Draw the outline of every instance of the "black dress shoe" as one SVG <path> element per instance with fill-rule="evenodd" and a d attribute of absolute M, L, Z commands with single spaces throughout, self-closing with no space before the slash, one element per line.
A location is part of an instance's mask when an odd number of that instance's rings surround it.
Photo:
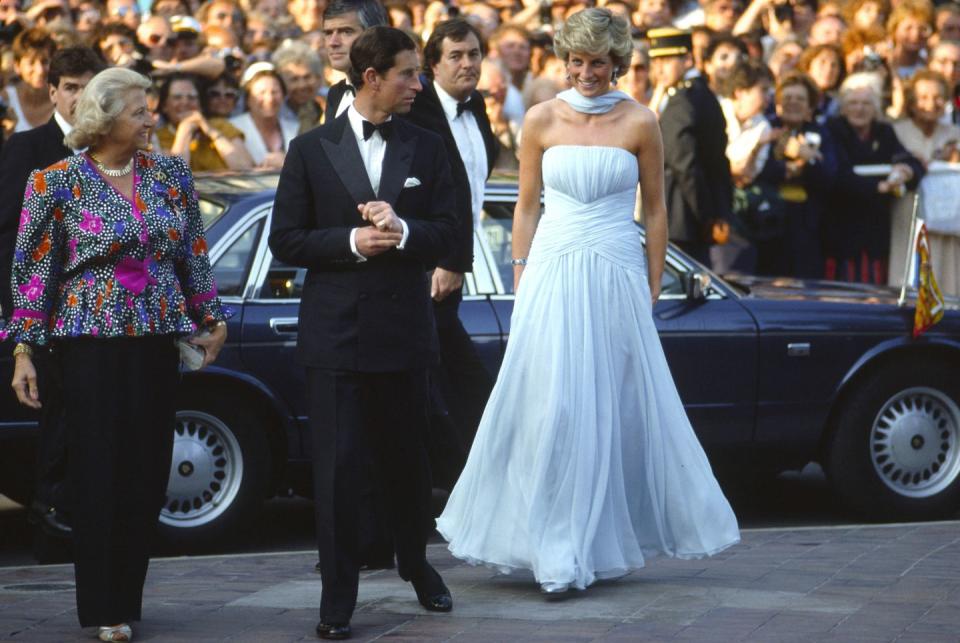
<path fill-rule="evenodd" d="M 349 623 L 326 623 L 322 621 L 316 625 L 316 633 L 319 638 L 330 640 L 343 640 L 351 637 L 351 628 Z"/>
<path fill-rule="evenodd" d="M 58 538 L 68 538 L 72 537 L 72 528 L 65 520 L 62 514 L 58 513 L 57 509 L 35 499 L 31 504 L 28 514 L 28 520 L 31 524 L 38 525 L 44 533 L 50 536 Z"/>
<path fill-rule="evenodd" d="M 427 564 L 423 573 L 417 578 L 411 579 L 420 604 L 429 611 L 440 612 L 450 612 L 453 606 L 451 594 L 440 576 L 433 567 Z"/>

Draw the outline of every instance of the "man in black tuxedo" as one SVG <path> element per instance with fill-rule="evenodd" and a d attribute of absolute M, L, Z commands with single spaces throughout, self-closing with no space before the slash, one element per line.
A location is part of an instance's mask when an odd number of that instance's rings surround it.
<path fill-rule="evenodd" d="M 348 74 L 350 69 L 350 51 L 353 43 L 365 30 L 377 26 L 390 25 L 387 13 L 379 0 L 332 0 L 323 11 L 323 30 L 326 53 L 331 66 L 336 70 Z M 331 122 L 345 111 L 353 101 L 356 90 L 350 81 L 349 74 L 347 79 L 341 80 L 330 88 L 327 95 L 327 104 L 325 112 L 325 122 Z"/>
<path fill-rule="evenodd" d="M 725 120 L 719 103 L 702 74 L 693 66 L 691 33 L 671 28 L 649 30 L 651 74 L 658 82 L 650 105 L 658 112 L 663 139 L 665 163 L 665 189 L 670 240 L 704 264 L 709 265 L 709 247 L 714 242 L 724 242 L 731 214 L 733 188 L 728 159 L 725 154 L 727 141 Z"/>
<path fill-rule="evenodd" d="M 64 145 L 63 139 L 72 127 L 75 108 L 82 91 L 92 77 L 104 67 L 102 61 L 94 51 L 86 47 L 72 47 L 58 50 L 52 57 L 48 74 L 50 96 L 55 108 L 54 115 L 45 125 L 13 135 L 0 150 L 0 270 L 0 301 L 4 318 L 12 314 L 11 273 L 14 249 L 27 179 L 33 170 L 44 168 L 75 153 Z M 38 353 L 35 359 L 44 403 L 41 412 L 37 485 L 29 515 L 31 522 L 36 522 L 46 534 L 56 536 L 69 536 L 71 531 L 65 517 L 67 511 L 63 501 L 66 470 L 66 440 L 62 433 L 60 395 L 54 369 L 47 367 L 47 355 Z"/>
<path fill-rule="evenodd" d="M 455 449 L 445 449 L 446 454 L 457 457 L 431 458 L 432 462 L 443 461 L 448 463 L 447 471 L 434 471 L 434 481 L 450 490 L 460 473 L 492 386 L 492 379 L 481 362 L 458 316 L 464 273 L 472 271 L 474 234 L 482 210 L 485 184 L 497 157 L 499 145 L 492 131 L 482 95 L 476 89 L 485 52 L 481 34 L 472 24 L 462 18 L 438 23 L 423 50 L 427 78 L 408 116 L 412 122 L 441 136 L 445 145 L 455 186 L 456 210 L 459 222 L 456 248 L 454 252 L 440 261 L 431 278 L 431 292 L 440 345 L 441 363 L 438 381 L 459 436 Z M 432 430 L 431 449 L 444 444 L 444 437 Z"/>
<path fill-rule="evenodd" d="M 323 638 L 347 638 L 357 595 L 360 564 L 376 537 L 376 495 L 384 496 L 401 578 L 412 582 L 419 601 L 429 611 L 450 611 L 453 601 L 441 578 L 426 560 L 425 549 L 430 523 L 431 481 L 424 436 L 427 412 L 427 368 L 437 360 L 437 341 L 425 272 L 451 253 L 456 232 L 454 188 L 441 138 L 393 115 L 408 112 L 421 88 L 416 45 L 404 32 L 388 27 L 373 27 L 357 38 L 351 51 L 351 79 L 358 92 L 355 102 L 342 116 L 292 141 L 278 184 L 269 245 L 277 258 L 289 264 L 308 268 L 300 309 L 298 356 L 307 369 L 318 539 L 323 586 L 317 634 Z"/>

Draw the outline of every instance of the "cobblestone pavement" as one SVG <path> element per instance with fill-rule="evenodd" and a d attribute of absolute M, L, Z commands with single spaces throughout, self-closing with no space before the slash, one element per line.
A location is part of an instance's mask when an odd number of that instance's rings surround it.
<path fill-rule="evenodd" d="M 826 528 L 745 530 L 740 544 L 713 558 L 693 561 L 654 559 L 647 567 L 617 581 L 602 583 L 558 601 L 543 598 L 529 575 L 498 576 L 486 568 L 474 568 L 453 559 L 442 545 L 431 545 L 428 554 L 453 592 L 455 607 L 451 614 L 427 614 L 416 602 L 413 590 L 392 571 L 369 572 L 361 579 L 360 600 L 353 622 L 354 640 L 493 642 L 502 641 L 650 641 L 673 640 L 714 641 L 960 641 L 960 521 L 920 524 Z M 158 559 L 152 562 L 145 591 L 143 622 L 134 625 L 135 641 L 313 641 L 321 581 L 313 570 L 314 552 Z M 0 568 L 0 641 L 90 641 L 91 631 L 78 629 L 75 614 L 71 566 Z"/>

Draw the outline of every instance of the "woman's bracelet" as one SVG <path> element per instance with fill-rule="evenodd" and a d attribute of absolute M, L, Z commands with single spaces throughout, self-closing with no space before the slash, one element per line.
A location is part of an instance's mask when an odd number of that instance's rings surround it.
<path fill-rule="evenodd" d="M 526 256 L 521 258 L 513 258 L 510 263 L 514 266 L 523 266 L 527 265 L 527 260 Z"/>
<path fill-rule="evenodd" d="M 34 352 L 32 348 L 28 343 L 20 342 L 16 344 L 12 354 L 14 358 L 21 354 L 25 354 L 29 357 L 33 356 Z"/>

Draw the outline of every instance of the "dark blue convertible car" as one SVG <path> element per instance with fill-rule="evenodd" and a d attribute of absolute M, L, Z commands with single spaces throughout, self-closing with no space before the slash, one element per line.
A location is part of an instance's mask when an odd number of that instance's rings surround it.
<path fill-rule="evenodd" d="M 655 318 L 671 369 L 696 431 L 714 461 L 770 473 L 819 460 L 844 503 L 870 517 L 930 518 L 960 509 L 960 313 L 954 303 L 942 322 L 918 340 L 911 339 L 913 306 L 897 307 L 897 293 L 889 289 L 826 282 L 802 283 L 786 279 L 722 279 L 671 246 Z M 214 541 L 254 517 L 264 499 L 276 494 L 309 490 L 309 450 L 303 370 L 294 361 L 299 298 L 306 271 L 273 260 L 266 244 L 276 176 L 201 178 L 198 182 L 216 276 L 222 298 L 237 311 L 230 321 L 228 344 L 214 367 L 184 376 L 171 474 L 162 521 L 167 538 L 183 544 Z M 508 337 L 513 300 L 510 255 L 511 218 L 516 195 L 516 180 L 492 180 L 488 186 L 483 220 L 475 242 L 475 267 L 465 284 L 461 317 L 491 373 L 496 373 Z M 0 403 L 0 492 L 22 499 L 28 491 L 33 468 L 28 446 L 36 423 L 8 391 Z M 2 351 L 0 378 L 11 374 L 10 352 Z"/>

